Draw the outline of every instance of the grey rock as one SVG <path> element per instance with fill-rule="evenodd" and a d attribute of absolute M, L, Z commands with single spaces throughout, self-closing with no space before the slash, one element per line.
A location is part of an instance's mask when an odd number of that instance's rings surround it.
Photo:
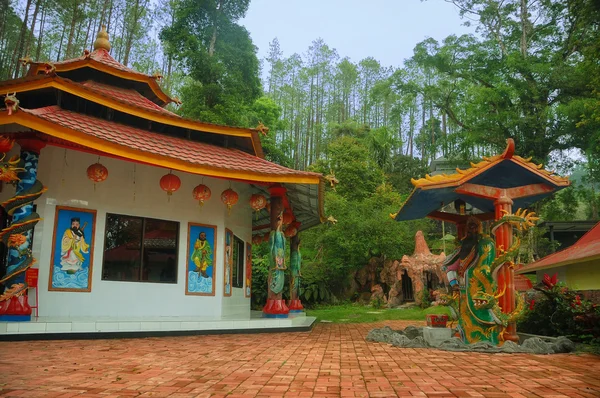
<path fill-rule="evenodd" d="M 482 352 L 494 352 L 498 351 L 498 347 L 495 346 L 487 342 L 486 342 L 481 341 L 476 343 L 467 345 L 467 347 L 469 351 Z"/>
<path fill-rule="evenodd" d="M 378 342 L 388 342 L 395 333 L 395 331 L 386 325 L 385 327 L 378 329 L 372 329 L 368 334 L 366 338 L 367 341 Z"/>
<path fill-rule="evenodd" d="M 467 345 L 460 339 L 456 337 L 446 340 L 442 341 L 437 348 L 450 351 L 465 351 L 467 347 Z"/>
<path fill-rule="evenodd" d="M 530 349 L 536 354 L 550 354 L 554 353 L 554 351 L 551 346 L 551 345 L 545 342 L 539 337 L 533 337 L 524 341 L 521 348 Z"/>
<path fill-rule="evenodd" d="M 404 330 L 403 332 L 408 338 L 413 339 L 419 336 L 423 337 L 423 330 L 422 328 L 418 328 L 414 326 L 407 326 Z"/>
<path fill-rule="evenodd" d="M 504 342 L 504 344 L 500 348 L 499 352 L 508 353 L 531 353 L 534 352 L 530 349 L 524 348 L 521 346 L 512 341 L 509 340 Z"/>
<path fill-rule="evenodd" d="M 556 353 L 567 353 L 571 352 L 575 350 L 575 343 L 573 342 L 569 339 L 563 336 L 560 336 L 551 345 L 552 350 Z"/>
<path fill-rule="evenodd" d="M 408 347 L 413 348 L 428 348 L 429 346 L 425 340 L 423 336 L 418 336 L 413 339 L 408 342 L 410 343 L 406 346 Z"/>
<path fill-rule="evenodd" d="M 400 333 L 395 333 L 388 342 L 394 346 L 399 347 L 406 347 L 411 343 L 411 339 L 410 339 L 406 336 Z"/>

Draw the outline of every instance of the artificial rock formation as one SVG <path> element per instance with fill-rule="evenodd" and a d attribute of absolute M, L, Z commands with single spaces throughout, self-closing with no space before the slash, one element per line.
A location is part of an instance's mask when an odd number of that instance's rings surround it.
<path fill-rule="evenodd" d="M 388 295 L 388 306 L 393 307 L 402 303 L 407 296 L 403 289 L 403 278 L 408 277 L 412 286 L 412 295 L 416 304 L 420 306 L 423 295 L 423 291 L 426 287 L 428 277 L 435 287 L 439 284 L 447 284 L 447 279 L 441 269 L 441 266 L 445 259 L 445 253 L 438 255 L 432 254 L 421 231 L 417 231 L 415 238 L 415 248 L 414 253 L 410 256 L 404 255 L 400 261 L 390 261 L 385 263 L 383 269 L 380 274 L 381 281 L 390 287 Z M 404 282 L 405 289 L 408 281 Z"/>

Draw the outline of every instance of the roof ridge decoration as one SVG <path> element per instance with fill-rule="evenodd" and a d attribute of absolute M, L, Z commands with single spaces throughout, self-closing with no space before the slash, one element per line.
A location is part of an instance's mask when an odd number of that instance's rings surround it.
<path fill-rule="evenodd" d="M 549 171 L 544 169 L 542 164 L 536 164 L 531 161 L 532 157 L 524 158 L 514 154 L 515 148 L 515 141 L 510 137 L 507 141 L 507 146 L 505 150 L 502 154 L 490 157 L 482 157 L 481 161 L 477 163 L 470 162 L 471 167 L 467 169 L 456 168 L 456 173 L 451 174 L 441 173 L 443 174 L 433 176 L 426 174 L 424 178 L 415 179 L 411 177 L 411 183 L 417 188 L 427 188 L 438 185 L 457 183 L 462 180 L 466 180 L 473 176 L 480 171 L 490 165 L 499 163 L 505 160 L 510 160 L 537 173 L 559 185 L 568 183 L 569 178 L 556 175 L 554 171 Z"/>
<path fill-rule="evenodd" d="M 111 50 L 111 46 L 108 33 L 106 29 L 106 25 L 102 25 L 100 30 L 94 43 L 94 50 L 105 49 L 103 50 L 109 51 Z"/>

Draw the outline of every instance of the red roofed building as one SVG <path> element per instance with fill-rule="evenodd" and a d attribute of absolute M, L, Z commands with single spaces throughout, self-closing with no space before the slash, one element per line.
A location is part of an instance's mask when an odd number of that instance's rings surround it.
<path fill-rule="evenodd" d="M 164 108 L 170 103 L 180 103 L 161 90 L 159 75 L 145 75 L 118 63 L 111 55 L 107 32 L 102 28 L 91 52 L 86 50 L 81 57 L 54 63 L 21 61 L 30 67 L 26 77 L 0 82 L 0 91 L 7 94 L 0 115 L 0 152 L 6 153 L 0 168 L 0 180 L 7 182 L 18 180 L 16 191 L 6 185 L 0 190 L 2 238 L 8 250 L 8 260 L 0 268 L 0 322 L 29 320 L 27 287 L 26 275 L 31 267 L 39 268 L 39 307 L 45 317 L 139 317 L 150 316 L 209 317 L 244 316 L 250 314 L 251 266 L 246 266 L 253 243 L 265 242 L 282 211 L 291 230 L 302 231 L 324 221 L 323 206 L 324 179 L 321 174 L 290 169 L 265 160 L 259 136 L 269 130 L 262 126 L 247 128 L 217 125 L 184 118 Z M 263 194 L 268 206 L 256 209 L 249 202 Z"/>
<path fill-rule="evenodd" d="M 538 282 L 541 282 L 544 274 L 554 275 L 558 273 L 558 280 L 564 283 L 571 288 L 582 292 L 586 298 L 600 302 L 600 223 L 598 223 L 575 243 L 571 246 L 555 253 L 549 255 L 535 262 L 529 264 L 516 271 L 517 274 L 523 274 L 536 273 Z"/>

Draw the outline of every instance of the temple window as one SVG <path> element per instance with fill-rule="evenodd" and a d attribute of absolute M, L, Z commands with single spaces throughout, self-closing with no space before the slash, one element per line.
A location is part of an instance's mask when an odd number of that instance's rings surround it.
<path fill-rule="evenodd" d="M 232 286 L 235 288 L 243 288 L 244 262 L 245 257 L 244 254 L 245 247 L 244 243 L 241 239 L 234 235 L 233 258 L 233 263 Z"/>
<path fill-rule="evenodd" d="M 102 280 L 117 281 L 168 283 L 177 283 L 178 236 L 179 226 L 178 222 L 114 214 L 107 214 L 102 275 Z"/>

